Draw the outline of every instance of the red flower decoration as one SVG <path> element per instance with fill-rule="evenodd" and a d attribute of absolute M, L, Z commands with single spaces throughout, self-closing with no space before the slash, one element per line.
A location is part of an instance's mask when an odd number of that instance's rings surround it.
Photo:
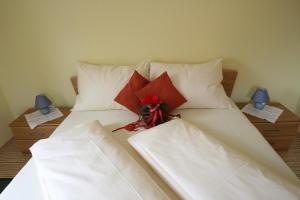
<path fill-rule="evenodd" d="M 160 103 L 160 101 L 157 95 L 146 95 L 142 101 L 142 104 L 156 104 Z"/>
<path fill-rule="evenodd" d="M 154 95 L 146 95 L 142 101 L 143 107 L 140 109 L 142 110 L 138 121 L 128 124 L 125 126 L 113 130 L 113 132 L 117 131 L 121 129 L 124 129 L 128 131 L 136 131 L 140 128 L 144 128 L 147 129 L 153 127 L 162 123 L 166 122 L 175 117 L 179 117 L 180 119 L 180 115 L 172 115 L 167 113 L 167 105 L 163 103 L 163 102 L 159 100 L 158 96 Z"/>
<path fill-rule="evenodd" d="M 136 131 L 137 127 L 137 123 L 129 123 L 131 124 L 127 124 L 127 125 L 116 129 L 111 132 L 113 132 L 117 131 L 121 129 L 126 129 L 128 131 Z"/>

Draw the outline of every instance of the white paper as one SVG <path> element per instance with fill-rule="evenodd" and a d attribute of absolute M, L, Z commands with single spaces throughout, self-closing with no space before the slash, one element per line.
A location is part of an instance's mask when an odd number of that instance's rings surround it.
<path fill-rule="evenodd" d="M 63 116 L 63 113 L 57 108 L 53 106 L 49 106 L 50 111 L 49 114 L 43 115 L 39 110 L 29 114 L 26 114 L 25 117 L 30 128 L 33 129 L 37 126 L 48 121 L 50 121 Z"/>
<path fill-rule="evenodd" d="M 283 111 L 283 110 L 276 107 L 266 105 L 263 110 L 256 109 L 253 105 L 249 103 L 243 107 L 241 111 L 243 112 L 259 118 L 264 119 L 272 123 L 275 123 Z"/>

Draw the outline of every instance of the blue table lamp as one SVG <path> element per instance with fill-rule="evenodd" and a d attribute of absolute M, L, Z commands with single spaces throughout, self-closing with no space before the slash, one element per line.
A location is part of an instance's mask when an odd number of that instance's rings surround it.
<path fill-rule="evenodd" d="M 268 94 L 267 89 L 263 88 L 257 88 L 251 99 L 252 99 L 253 104 L 256 109 L 262 110 L 269 101 L 270 99 Z"/>
<path fill-rule="evenodd" d="M 49 107 L 52 103 L 51 102 L 45 95 L 41 94 L 39 95 L 37 95 L 35 101 L 35 107 L 40 110 L 41 113 L 44 114 L 48 114 L 50 111 Z"/>

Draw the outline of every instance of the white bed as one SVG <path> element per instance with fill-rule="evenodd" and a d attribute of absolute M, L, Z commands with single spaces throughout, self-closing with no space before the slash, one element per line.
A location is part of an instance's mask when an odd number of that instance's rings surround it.
<path fill-rule="evenodd" d="M 238 109 L 226 110 L 228 109 L 187 109 L 183 110 L 177 110 L 176 113 L 180 113 L 184 119 L 193 123 L 205 130 L 211 133 L 216 137 L 223 141 L 262 164 L 266 167 L 295 184 L 300 185 L 300 181 L 296 176 L 256 129 Z M 128 111 L 118 110 L 112 110 L 108 111 L 94 111 L 72 112 L 62 124 L 57 128 L 52 137 L 60 133 L 64 130 L 67 130 L 78 124 L 91 121 L 97 119 L 109 130 L 116 128 L 136 120 L 136 115 Z M 34 163 L 30 160 L 2 193 L 0 197 L 1 200 L 39 200 L 43 199 L 41 188 L 39 184 Z M 113 132 L 113 134 L 137 160 L 167 192 L 174 199 L 175 195 L 149 167 L 127 142 L 127 138 L 135 133 L 123 131 Z"/>

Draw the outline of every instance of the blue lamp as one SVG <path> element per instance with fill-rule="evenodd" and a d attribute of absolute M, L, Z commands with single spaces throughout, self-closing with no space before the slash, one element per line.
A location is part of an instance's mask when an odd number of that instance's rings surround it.
<path fill-rule="evenodd" d="M 257 88 L 251 99 L 252 99 L 253 104 L 256 109 L 262 110 L 269 101 L 270 99 L 268 94 L 267 89 L 263 88 Z"/>
<path fill-rule="evenodd" d="M 50 111 L 49 107 L 52 103 L 51 102 L 45 95 L 41 94 L 39 95 L 37 95 L 35 101 L 35 107 L 40 110 L 41 113 L 44 114 L 48 114 Z"/>

